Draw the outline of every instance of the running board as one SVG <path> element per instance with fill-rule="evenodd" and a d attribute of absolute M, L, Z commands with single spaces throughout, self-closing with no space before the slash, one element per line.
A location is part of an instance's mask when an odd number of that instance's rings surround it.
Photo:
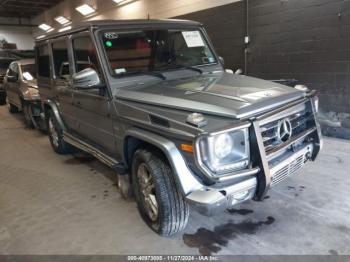
<path fill-rule="evenodd" d="M 68 143 L 75 147 L 76 147 L 92 155 L 105 164 L 120 172 L 122 173 L 123 165 L 118 162 L 118 161 L 102 152 L 98 149 L 85 142 L 78 138 L 64 131 L 63 134 L 63 140 Z"/>

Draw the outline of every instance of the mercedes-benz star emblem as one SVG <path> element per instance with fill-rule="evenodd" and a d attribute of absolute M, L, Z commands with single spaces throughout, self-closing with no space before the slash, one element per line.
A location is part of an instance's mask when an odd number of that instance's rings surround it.
<path fill-rule="evenodd" d="M 277 137 L 280 142 L 286 142 L 291 138 L 292 134 L 292 127 L 291 123 L 289 119 L 284 119 L 280 121 L 279 121 L 277 133 Z"/>

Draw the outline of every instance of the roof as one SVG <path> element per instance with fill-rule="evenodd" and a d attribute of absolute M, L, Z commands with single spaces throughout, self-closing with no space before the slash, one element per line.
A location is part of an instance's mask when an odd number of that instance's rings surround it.
<path fill-rule="evenodd" d="M 188 20 L 170 19 L 157 20 L 155 19 L 135 19 L 131 20 L 96 20 L 86 21 L 71 25 L 71 29 L 60 33 L 61 32 L 54 31 L 50 33 L 45 37 L 39 40 L 37 40 L 38 42 L 49 39 L 69 34 L 86 29 L 93 28 L 108 27 L 117 26 L 115 27 L 122 26 L 147 25 L 164 26 L 170 25 L 175 26 L 201 26 L 202 24 L 198 22 Z"/>
<path fill-rule="evenodd" d="M 35 64 L 35 60 L 33 59 L 20 59 L 22 60 L 18 60 L 15 62 L 21 65 Z"/>

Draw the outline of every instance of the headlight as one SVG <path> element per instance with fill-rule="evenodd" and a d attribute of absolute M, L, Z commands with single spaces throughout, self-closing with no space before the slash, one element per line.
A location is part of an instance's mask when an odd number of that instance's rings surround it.
<path fill-rule="evenodd" d="M 196 147 L 196 152 L 197 158 L 201 167 L 209 171 L 209 173 L 216 175 L 224 174 L 230 172 L 243 169 L 247 167 L 249 163 L 249 146 L 248 129 L 240 129 L 224 133 L 217 134 L 215 135 L 205 136 L 198 139 Z"/>
<path fill-rule="evenodd" d="M 218 159 L 222 159 L 226 157 L 231 153 L 233 146 L 233 142 L 232 137 L 228 134 L 221 134 L 215 138 L 214 147 L 214 153 Z"/>

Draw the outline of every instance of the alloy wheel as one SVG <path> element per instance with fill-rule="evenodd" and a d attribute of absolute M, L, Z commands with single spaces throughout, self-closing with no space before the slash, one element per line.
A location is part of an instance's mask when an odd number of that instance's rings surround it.
<path fill-rule="evenodd" d="M 152 175 L 151 175 L 147 166 L 145 163 L 141 163 L 138 168 L 137 173 L 138 180 L 140 189 L 141 197 L 145 206 L 146 213 L 150 220 L 154 222 L 157 221 L 158 217 L 158 203 L 156 198 L 155 185 L 154 186 Z"/>
<path fill-rule="evenodd" d="M 59 146 L 59 140 L 58 133 L 54 124 L 52 118 L 49 118 L 49 127 L 50 135 L 52 139 L 52 142 L 56 148 L 57 147 Z"/>

